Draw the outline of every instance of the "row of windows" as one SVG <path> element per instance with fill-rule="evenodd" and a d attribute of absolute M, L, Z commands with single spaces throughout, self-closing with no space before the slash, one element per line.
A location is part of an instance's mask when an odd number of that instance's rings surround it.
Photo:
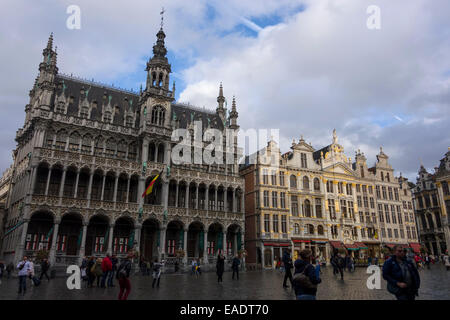
<path fill-rule="evenodd" d="M 272 229 L 270 229 L 270 215 L 265 213 L 264 218 L 264 228 L 265 232 L 274 232 L 276 233 L 280 232 L 279 225 L 280 215 L 276 214 L 272 214 Z M 281 232 L 283 233 L 287 233 L 287 218 L 285 215 L 281 215 Z"/>
<path fill-rule="evenodd" d="M 380 193 L 380 186 L 376 186 L 376 191 L 377 199 L 394 200 L 399 201 L 399 197 L 398 188 L 394 188 L 390 187 L 386 188 L 385 186 L 382 186 L 381 191 Z"/>
<path fill-rule="evenodd" d="M 437 196 L 436 194 L 432 194 L 430 199 L 430 195 L 426 194 L 428 195 L 419 196 L 417 197 L 419 206 L 419 208 L 424 208 L 437 207 L 438 205 L 438 201 Z M 424 205 L 423 198 L 425 201 L 425 207 Z M 433 205 L 430 204 L 432 203 Z"/>
<path fill-rule="evenodd" d="M 315 229 L 313 225 L 309 224 L 306 224 L 304 228 L 304 235 L 314 235 L 315 233 Z M 300 235 L 300 225 L 296 223 L 293 227 L 294 229 L 293 231 L 295 235 Z M 324 235 L 324 227 L 321 225 L 320 224 L 317 228 L 317 235 Z"/>
<path fill-rule="evenodd" d="M 387 236 L 388 238 L 405 239 L 405 235 L 404 230 L 403 228 L 397 229 L 395 229 L 387 228 Z M 406 229 L 406 235 L 407 239 L 415 239 L 417 238 L 415 229 L 412 227 L 407 226 Z M 386 230 L 385 228 L 381 228 L 381 234 L 383 238 L 386 238 Z"/>

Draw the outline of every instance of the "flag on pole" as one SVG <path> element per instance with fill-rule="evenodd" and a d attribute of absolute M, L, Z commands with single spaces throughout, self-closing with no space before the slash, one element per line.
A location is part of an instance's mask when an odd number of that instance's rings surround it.
<path fill-rule="evenodd" d="M 52 227 L 49 231 L 47 235 L 45 240 L 48 241 L 48 240 L 53 232 L 53 227 L 54 229 L 53 225 Z"/>
<path fill-rule="evenodd" d="M 152 193 L 153 189 L 153 187 L 156 181 L 159 177 L 161 175 L 162 171 L 154 177 L 145 191 L 142 195 L 143 198 L 148 195 Z"/>

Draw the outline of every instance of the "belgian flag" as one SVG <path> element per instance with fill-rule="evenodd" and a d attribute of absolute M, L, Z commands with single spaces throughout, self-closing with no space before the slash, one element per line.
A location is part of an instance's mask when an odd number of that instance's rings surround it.
<path fill-rule="evenodd" d="M 154 177 L 148 186 L 145 191 L 142 195 L 143 198 L 148 195 L 152 193 L 155 183 L 162 173 L 164 171 L 162 171 Z"/>

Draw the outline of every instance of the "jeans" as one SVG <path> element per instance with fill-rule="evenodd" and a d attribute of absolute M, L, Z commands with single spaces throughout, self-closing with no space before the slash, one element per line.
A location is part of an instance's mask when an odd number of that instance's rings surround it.
<path fill-rule="evenodd" d="M 304 295 L 299 295 L 297 296 L 297 300 L 316 300 L 316 296 L 314 295 L 302 294 Z"/>
<path fill-rule="evenodd" d="M 127 300 L 127 298 L 131 290 L 131 286 L 130 282 L 128 278 L 120 278 L 119 281 L 120 290 L 119 293 L 118 300 Z"/>
<path fill-rule="evenodd" d="M 160 277 L 156 277 L 158 278 L 154 278 L 152 283 L 152 287 L 153 289 L 156 282 L 157 286 L 158 287 L 159 287 L 160 281 Z"/>
<path fill-rule="evenodd" d="M 108 276 L 110 272 L 111 271 L 104 271 L 102 275 L 101 282 L 101 287 L 103 288 L 105 287 L 105 283 Z"/>
<path fill-rule="evenodd" d="M 19 277 L 19 292 L 18 292 L 19 294 L 23 292 L 25 294 L 26 289 L 26 285 L 27 277 L 26 275 L 22 275 L 20 276 Z"/>
<path fill-rule="evenodd" d="M 236 272 L 237 280 L 239 280 L 239 271 L 240 270 L 237 269 L 233 270 L 232 277 L 233 280 Z"/>
<path fill-rule="evenodd" d="M 287 279 L 289 279 L 292 286 L 293 277 L 292 279 L 291 269 L 290 268 L 286 268 L 286 270 L 283 283 L 283 287 L 287 287 L 286 286 Z"/>
<path fill-rule="evenodd" d="M 108 272 L 108 278 L 107 283 L 108 287 L 112 287 L 113 285 L 114 270 L 112 270 Z"/>

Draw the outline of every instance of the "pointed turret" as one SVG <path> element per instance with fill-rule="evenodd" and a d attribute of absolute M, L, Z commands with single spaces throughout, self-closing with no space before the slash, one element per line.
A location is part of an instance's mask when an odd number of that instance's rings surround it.
<path fill-rule="evenodd" d="M 237 124 L 238 113 L 236 107 L 236 100 L 234 95 L 233 97 L 232 104 L 232 108 L 230 114 L 230 119 L 231 121 L 230 128 L 234 129 L 238 129 L 239 127 Z"/>
<path fill-rule="evenodd" d="M 223 90 L 222 83 L 220 83 L 219 94 L 219 95 L 217 98 L 218 106 L 216 110 L 217 113 L 223 122 L 226 116 L 226 112 L 224 107 L 225 99 L 224 95 L 223 94 Z"/>

